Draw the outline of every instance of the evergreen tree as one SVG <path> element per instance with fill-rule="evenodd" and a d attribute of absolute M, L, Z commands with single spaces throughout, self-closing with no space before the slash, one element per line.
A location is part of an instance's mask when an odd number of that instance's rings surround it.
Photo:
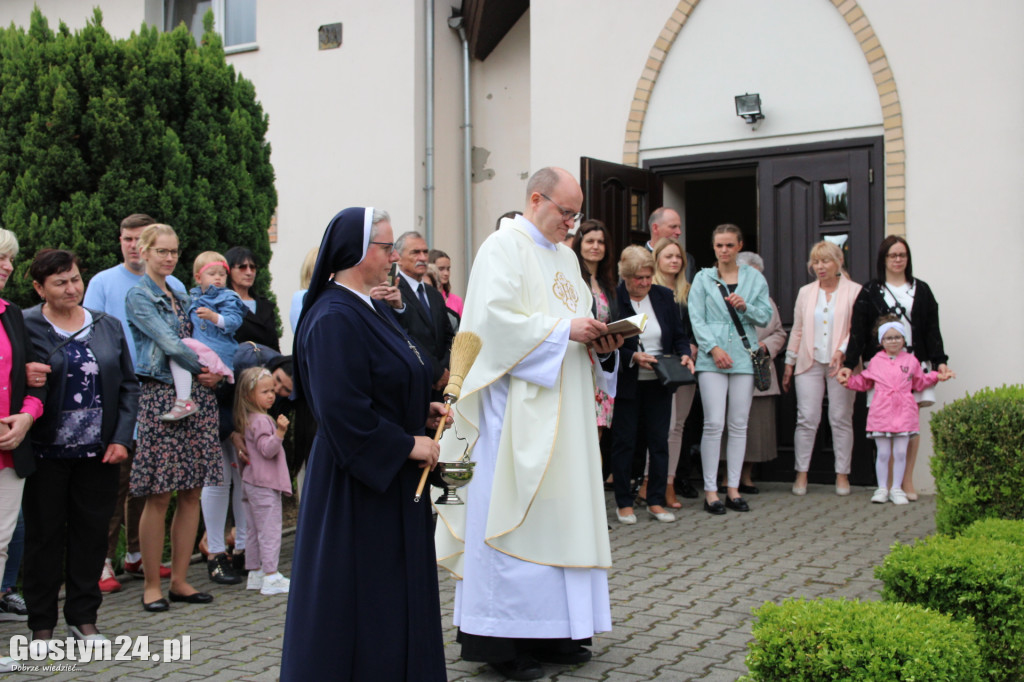
<path fill-rule="evenodd" d="M 194 256 L 205 250 L 224 251 L 235 244 L 249 246 L 262 266 L 270 262 L 268 228 L 277 201 L 269 145 L 265 139 L 268 122 L 251 83 L 237 76 L 225 60 L 221 39 L 212 29 L 212 11 L 206 14 L 206 32 L 199 47 L 184 24 L 166 34 L 146 25 L 126 39 L 114 40 L 103 27 L 100 9 L 82 30 L 73 32 L 62 22 L 54 32 L 37 7 L 27 30 L 13 26 L 0 30 L 0 224 L 18 235 L 21 251 L 3 297 L 25 306 L 38 302 L 26 273 L 34 252 L 47 247 L 72 249 L 80 256 L 84 278 L 119 263 L 118 223 L 130 213 L 145 213 L 176 228 L 182 253 L 175 275 L 189 284 Z M 254 286 L 259 293 L 269 294 L 269 271 L 263 267 Z"/>

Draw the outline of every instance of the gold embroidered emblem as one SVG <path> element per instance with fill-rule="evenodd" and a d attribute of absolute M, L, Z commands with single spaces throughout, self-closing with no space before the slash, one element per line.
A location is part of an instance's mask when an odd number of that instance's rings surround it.
<path fill-rule="evenodd" d="M 557 272 L 555 278 L 552 290 L 554 294 L 571 312 L 575 313 L 577 309 L 577 303 L 579 299 L 578 293 L 573 285 L 565 276 L 562 272 Z"/>

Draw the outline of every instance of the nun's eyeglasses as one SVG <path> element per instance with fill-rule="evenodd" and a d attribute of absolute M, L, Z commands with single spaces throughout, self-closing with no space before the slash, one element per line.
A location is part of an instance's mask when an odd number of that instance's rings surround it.
<path fill-rule="evenodd" d="M 386 250 L 390 252 L 394 249 L 394 242 L 386 242 L 370 241 L 369 243 L 383 246 Z"/>

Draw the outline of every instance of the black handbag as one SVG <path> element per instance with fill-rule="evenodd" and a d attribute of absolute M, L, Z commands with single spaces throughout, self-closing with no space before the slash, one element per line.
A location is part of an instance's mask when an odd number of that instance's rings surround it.
<path fill-rule="evenodd" d="M 726 301 L 726 305 L 743 344 L 750 357 L 753 368 L 754 385 L 756 390 L 763 391 L 769 389 L 772 384 L 770 363 L 771 359 L 767 351 L 759 346 L 756 351 L 752 349 L 737 313 L 733 307 Z M 718 281 L 718 286 L 723 298 L 728 299 L 728 292 L 725 286 Z"/>
<path fill-rule="evenodd" d="M 652 369 L 661 385 L 672 390 L 684 385 L 696 384 L 696 379 L 692 372 L 685 366 L 681 364 L 682 355 L 661 355 L 657 357 L 658 362 L 652 365 Z"/>

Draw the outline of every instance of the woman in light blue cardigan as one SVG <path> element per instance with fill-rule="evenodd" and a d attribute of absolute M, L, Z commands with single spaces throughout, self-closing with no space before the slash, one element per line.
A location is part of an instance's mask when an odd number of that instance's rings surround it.
<path fill-rule="evenodd" d="M 713 231 L 713 245 L 717 260 L 717 267 L 701 269 L 693 281 L 688 300 L 688 308 L 694 337 L 699 348 L 695 364 L 705 417 L 701 451 L 705 496 L 704 510 L 717 515 L 726 514 L 726 508 L 744 512 L 750 509 L 738 490 L 746 444 L 747 423 L 753 392 L 753 364 L 729 312 L 730 307 L 737 312 L 751 349 L 758 349 L 756 326 L 766 326 L 772 315 L 766 280 L 759 272 L 748 266 L 738 266 L 736 256 L 742 249 L 742 235 L 737 225 L 723 224 Z M 727 422 L 729 430 L 727 453 L 727 498 L 724 505 L 718 498 L 716 478 L 723 430 Z"/>

